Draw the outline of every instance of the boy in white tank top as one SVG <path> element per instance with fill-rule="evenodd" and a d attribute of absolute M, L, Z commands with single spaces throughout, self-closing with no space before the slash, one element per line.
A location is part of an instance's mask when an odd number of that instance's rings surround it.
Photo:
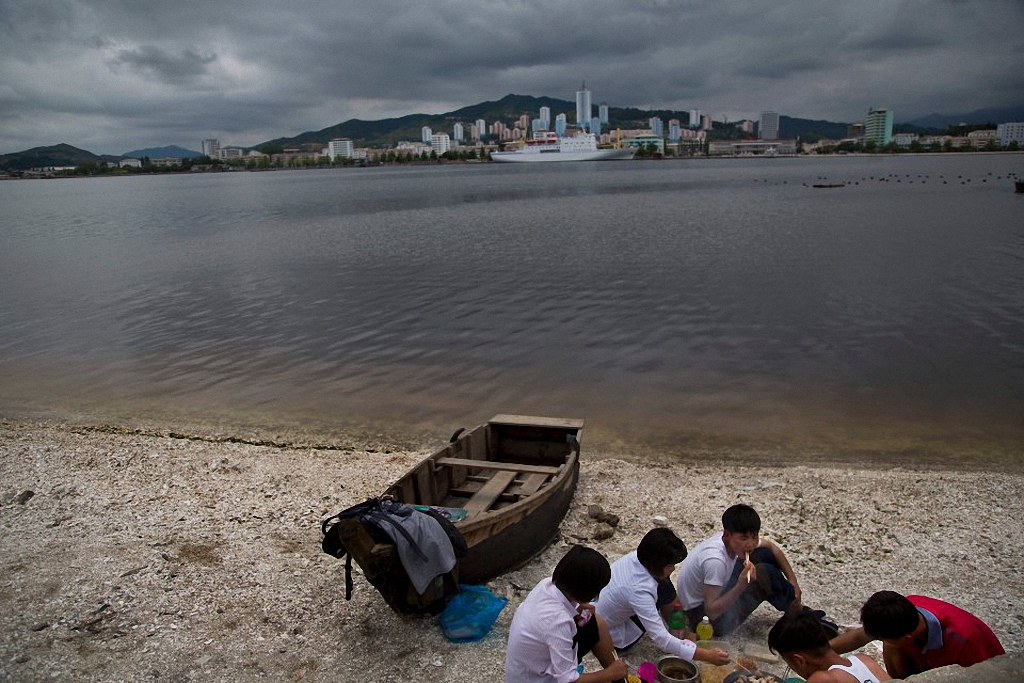
<path fill-rule="evenodd" d="M 878 663 L 866 655 L 858 654 L 846 658 L 836 653 L 829 644 L 828 636 L 817 617 L 806 610 L 795 610 L 786 613 L 772 628 L 768 635 L 769 648 L 780 655 L 795 672 L 811 683 L 879 683 L 892 679 Z"/>

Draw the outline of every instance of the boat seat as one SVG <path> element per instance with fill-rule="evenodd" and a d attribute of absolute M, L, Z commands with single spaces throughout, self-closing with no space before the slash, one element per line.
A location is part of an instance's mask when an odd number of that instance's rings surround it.
<path fill-rule="evenodd" d="M 464 506 L 467 512 L 467 516 L 473 516 L 487 511 L 505 490 L 512 483 L 516 476 L 516 472 L 505 470 L 498 472 L 474 494 Z"/>
<path fill-rule="evenodd" d="M 532 465 L 473 459 L 451 458 L 436 458 L 435 463 L 440 466 L 461 467 L 517 472 L 529 474 L 538 474 L 553 475 L 561 471 L 559 467 L 539 465 Z"/>

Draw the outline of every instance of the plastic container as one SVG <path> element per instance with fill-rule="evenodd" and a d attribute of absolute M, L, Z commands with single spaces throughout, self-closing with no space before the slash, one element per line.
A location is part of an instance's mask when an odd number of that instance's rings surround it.
<path fill-rule="evenodd" d="M 714 634 L 714 630 L 707 616 L 704 616 L 701 622 L 696 626 L 696 635 L 698 640 L 711 640 Z"/>
<path fill-rule="evenodd" d="M 676 601 L 673 606 L 673 610 L 669 614 L 666 621 L 668 626 L 671 630 L 681 630 L 687 628 L 687 619 L 685 613 L 682 609 L 679 601 Z"/>

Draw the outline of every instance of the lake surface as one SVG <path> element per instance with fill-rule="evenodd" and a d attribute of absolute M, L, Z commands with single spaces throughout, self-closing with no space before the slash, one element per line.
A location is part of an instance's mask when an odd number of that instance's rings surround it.
<path fill-rule="evenodd" d="M 677 458 L 875 459 L 888 463 L 947 462 L 1021 464 L 1024 457 L 1024 196 L 1014 194 L 1008 172 L 1024 176 L 1024 154 L 803 159 L 696 160 L 535 165 L 465 165 L 0 182 L 0 414 L 126 424 L 205 425 L 225 433 L 302 431 L 327 438 L 348 429 L 437 446 L 458 426 L 473 426 L 500 412 L 586 418 L 584 444 L 594 452 Z M 849 181 L 842 189 L 809 188 L 809 184 Z"/>

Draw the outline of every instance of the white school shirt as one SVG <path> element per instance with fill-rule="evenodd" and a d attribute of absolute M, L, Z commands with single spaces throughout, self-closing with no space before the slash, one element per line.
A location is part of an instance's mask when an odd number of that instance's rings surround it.
<path fill-rule="evenodd" d="M 595 610 L 607 623 L 615 647 L 624 647 L 634 642 L 643 634 L 631 618 L 634 614 L 638 617 L 657 648 L 661 651 L 692 661 L 696 648 L 695 643 L 672 636 L 668 631 L 657 609 L 657 581 L 639 561 L 635 550 L 611 564 L 611 578 L 609 584 L 603 588 L 595 605 Z"/>
<path fill-rule="evenodd" d="M 677 584 L 678 600 L 685 611 L 695 608 L 704 603 L 703 585 L 724 587 L 730 578 L 737 559 L 729 556 L 723 541 L 723 532 L 718 532 L 698 545 L 684 560 L 679 570 Z"/>
<path fill-rule="evenodd" d="M 505 665 L 506 683 L 570 683 L 578 679 L 576 648 L 572 641 L 576 633 L 575 619 L 578 604 L 568 600 L 552 582 L 551 578 L 544 578 L 531 592 L 515 612 L 510 629 Z"/>

